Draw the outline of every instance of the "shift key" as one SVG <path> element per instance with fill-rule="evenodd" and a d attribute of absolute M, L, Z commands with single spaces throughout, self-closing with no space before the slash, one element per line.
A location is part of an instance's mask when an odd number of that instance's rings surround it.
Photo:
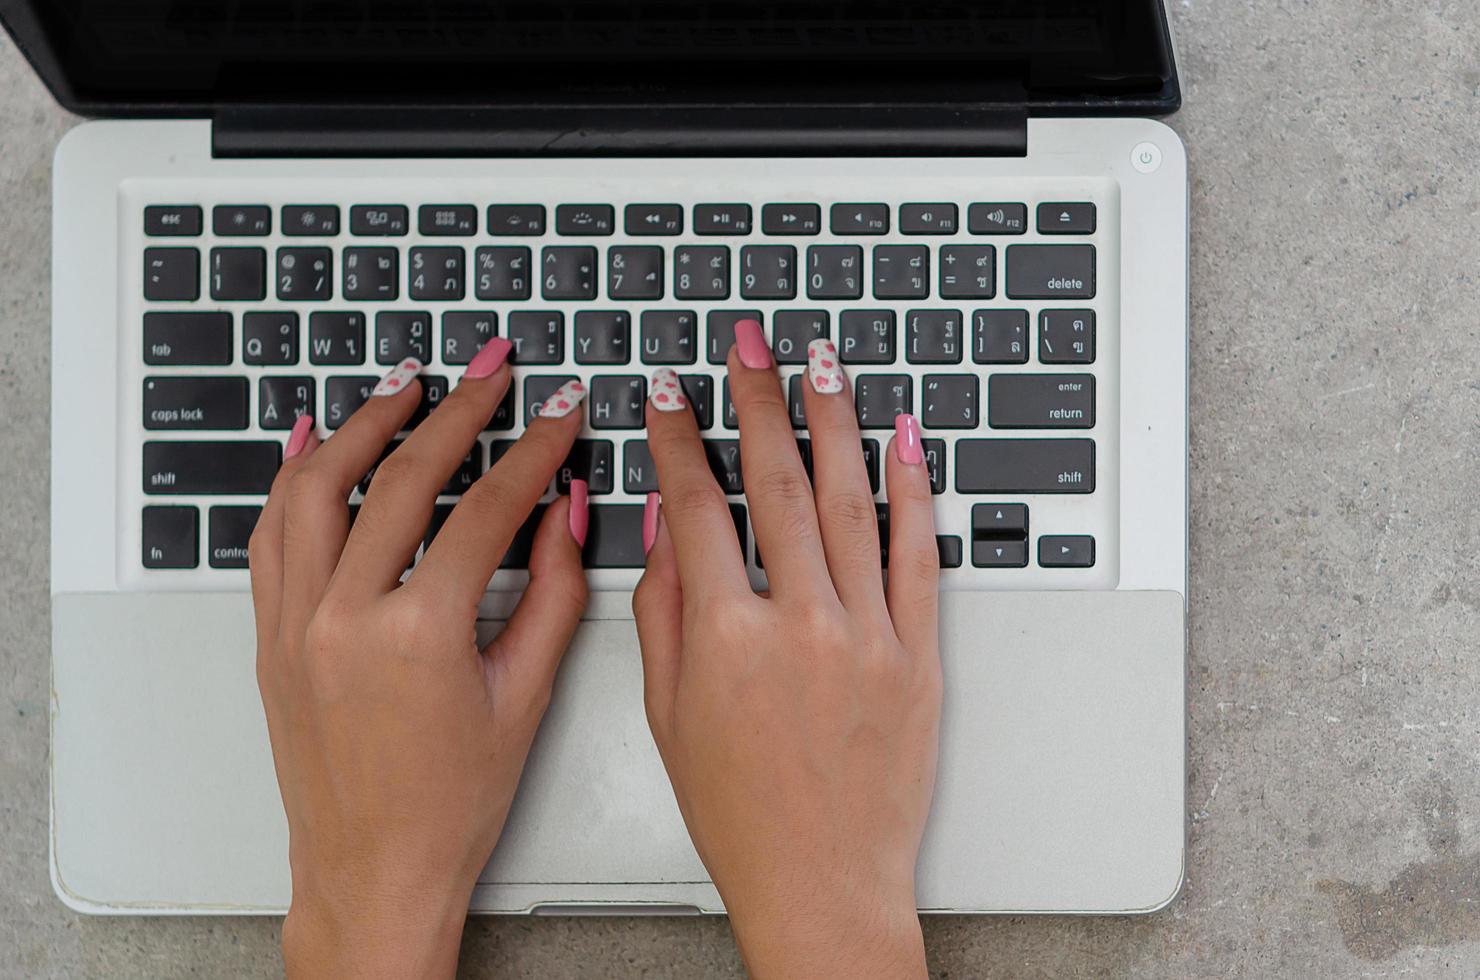
<path fill-rule="evenodd" d="M 153 495 L 227 495 L 231 494 L 266 495 L 280 465 L 282 445 L 276 441 L 223 440 L 219 441 L 149 441 L 143 445 L 143 492 Z"/>
<path fill-rule="evenodd" d="M 955 489 L 960 493 L 1006 493 L 1085 494 L 1095 492 L 1095 443 L 1087 439 L 965 439 L 956 443 Z"/>
<path fill-rule="evenodd" d="M 1096 251 L 1093 245 L 1014 245 L 1006 249 L 1006 292 L 1010 299 L 1093 299 L 1096 294 Z"/>

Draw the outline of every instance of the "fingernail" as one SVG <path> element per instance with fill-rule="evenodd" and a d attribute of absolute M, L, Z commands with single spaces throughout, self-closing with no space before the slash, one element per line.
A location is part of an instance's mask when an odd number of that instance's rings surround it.
<path fill-rule="evenodd" d="M 910 465 L 918 465 L 924 462 L 924 457 L 919 424 L 917 418 L 911 414 L 899 414 L 895 420 L 896 442 L 896 453 L 900 462 Z"/>
<path fill-rule="evenodd" d="M 538 411 L 539 418 L 561 418 L 571 413 L 585 398 L 586 388 L 579 380 L 573 379 L 563 385 L 543 402 Z"/>
<path fill-rule="evenodd" d="M 420 361 L 414 358 L 407 358 L 391 369 L 380 381 L 372 391 L 372 396 L 389 396 L 397 394 L 409 385 L 411 381 L 421 372 L 423 366 Z"/>
<path fill-rule="evenodd" d="M 649 553 L 654 545 L 658 531 L 660 499 L 660 495 L 654 491 L 646 495 L 643 517 L 643 545 L 645 555 Z"/>
<path fill-rule="evenodd" d="M 817 338 L 808 344 L 808 374 L 811 384 L 815 391 L 821 394 L 832 394 L 842 392 L 846 386 L 836 347 L 828 338 Z"/>
<path fill-rule="evenodd" d="M 569 529 L 578 546 L 584 547 L 589 527 L 588 481 L 580 479 L 571 480 L 569 491 L 570 502 L 569 521 Z"/>
<path fill-rule="evenodd" d="M 673 369 L 664 367 L 657 370 L 652 374 L 649 397 L 655 408 L 665 412 L 681 410 L 687 407 L 687 401 L 683 391 L 679 377 Z"/>
<path fill-rule="evenodd" d="M 486 378 L 493 374 L 504 364 L 513 345 L 506 338 L 494 337 L 489 340 L 478 352 L 467 366 L 462 377 L 466 380 L 474 380 Z"/>
<path fill-rule="evenodd" d="M 284 460 L 292 459 L 302 452 L 314 427 L 314 419 L 310 416 L 305 414 L 298 417 L 292 429 L 284 451 Z"/>
<path fill-rule="evenodd" d="M 771 352 L 765 339 L 759 322 L 752 319 L 742 319 L 735 323 L 735 335 L 739 358 L 744 366 L 755 369 L 763 369 L 772 367 Z"/>

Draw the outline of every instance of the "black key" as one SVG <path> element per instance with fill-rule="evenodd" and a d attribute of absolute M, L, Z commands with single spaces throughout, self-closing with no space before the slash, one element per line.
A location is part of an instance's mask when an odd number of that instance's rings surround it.
<path fill-rule="evenodd" d="M 423 540 L 423 549 L 430 549 L 433 542 L 444 526 L 454 510 L 455 504 L 434 504 L 433 513 Z"/>
<path fill-rule="evenodd" d="M 631 204 L 624 209 L 624 222 L 626 234 L 630 236 L 670 236 L 682 234 L 684 227 L 683 206 L 675 204 Z"/>
<path fill-rule="evenodd" d="M 626 493 L 633 495 L 643 495 L 658 491 L 657 471 L 648 444 L 645 440 L 630 440 L 624 444 L 623 463 L 623 488 Z"/>
<path fill-rule="evenodd" d="M 463 248 L 455 246 L 414 248 L 410 250 L 408 267 L 409 281 L 408 295 L 411 299 L 419 301 L 460 301 L 465 295 L 465 254 Z"/>
<path fill-rule="evenodd" d="M 315 379 L 307 376 L 264 376 L 259 379 L 258 396 L 258 426 L 268 430 L 287 430 L 292 428 L 299 416 L 314 413 L 316 389 Z"/>
<path fill-rule="evenodd" d="M 563 236 L 610 236 L 614 230 L 614 210 L 611 205 L 599 204 L 574 204 L 556 206 L 556 233 Z"/>
<path fill-rule="evenodd" d="M 322 301 L 332 298 L 333 284 L 333 259 L 331 249 L 325 248 L 282 247 L 277 250 L 277 296 L 282 301 Z"/>
<path fill-rule="evenodd" d="M 532 552 L 533 541 L 548 504 L 537 504 L 530 516 L 515 534 L 508 550 L 500 565 L 501 569 L 527 569 Z"/>
<path fill-rule="evenodd" d="M 331 377 L 326 380 L 325 389 L 324 424 L 331 430 L 338 428 L 371 397 L 372 392 L 379 379 L 372 376 L 357 376 L 355 377 Z"/>
<path fill-rule="evenodd" d="M 750 234 L 752 223 L 752 210 L 749 204 L 699 204 L 694 207 L 693 222 L 693 232 L 699 235 L 729 235 L 742 236 Z"/>
<path fill-rule="evenodd" d="M 906 235 L 954 235 L 958 229 L 958 209 L 954 203 L 907 203 L 900 206 L 899 221 L 899 231 Z"/>
<path fill-rule="evenodd" d="M 399 296 L 399 251 L 395 248 L 378 247 L 374 248 L 346 248 L 343 253 L 342 295 L 345 300 L 362 301 L 395 301 Z"/>
<path fill-rule="evenodd" d="M 421 375 L 419 379 L 422 386 L 421 400 L 404 427 L 407 431 L 412 430 L 419 426 L 441 402 L 446 396 L 450 389 L 449 381 L 445 376 Z"/>
<path fill-rule="evenodd" d="M 697 359 L 697 314 L 692 311 L 644 311 L 641 318 L 640 337 L 643 363 L 651 365 L 682 365 L 695 363 Z"/>
<path fill-rule="evenodd" d="M 143 360 L 147 365 L 200 365 L 219 366 L 232 364 L 232 316 L 228 313 L 191 313 L 146 313 L 143 318 Z"/>
<path fill-rule="evenodd" d="M 1026 310 L 978 310 L 973 315 L 973 331 L 972 360 L 979 364 L 1022 364 L 1028 362 L 1028 343 L 1027 339 L 1028 315 Z"/>
<path fill-rule="evenodd" d="M 929 294 L 929 247 L 921 245 L 881 245 L 874 248 L 873 255 L 874 297 L 878 299 L 911 299 L 926 298 Z"/>
<path fill-rule="evenodd" d="M 728 495 L 738 495 L 744 492 L 743 478 L 740 457 L 740 443 L 736 440 L 704 440 L 703 444 L 710 467 L 721 489 Z"/>
<path fill-rule="evenodd" d="M 857 299 L 862 297 L 864 272 L 862 247 L 846 245 L 819 245 L 809 247 L 807 254 L 807 295 L 814 299 Z"/>
<path fill-rule="evenodd" d="M 1039 234 L 1048 235 L 1066 235 L 1093 234 L 1097 227 L 1097 208 L 1093 203 L 1041 203 L 1037 209 L 1037 222 Z"/>
<path fill-rule="evenodd" d="M 1039 325 L 1039 360 L 1046 364 L 1092 364 L 1096 357 L 1096 323 L 1094 310 L 1045 310 L 1040 312 Z"/>
<path fill-rule="evenodd" d="M 1093 536 L 1083 535 L 1044 535 L 1038 539 L 1038 565 L 1047 568 L 1086 568 L 1093 567 L 1095 563 L 1095 542 Z"/>
<path fill-rule="evenodd" d="M 845 310 L 840 315 L 840 356 L 843 363 L 887 364 L 895 362 L 895 313 L 890 310 Z"/>
<path fill-rule="evenodd" d="M 219 237 L 258 237 L 270 235 L 272 227 L 272 209 L 264 205 L 220 205 L 213 209 L 212 222 L 214 234 Z"/>
<path fill-rule="evenodd" d="M 913 412 L 912 379 L 907 375 L 881 374 L 866 374 L 855 377 L 855 404 L 860 427 L 866 429 L 882 429 L 893 428 L 896 415 Z"/>
<path fill-rule="evenodd" d="M 418 225 L 420 234 L 425 237 L 465 237 L 475 235 L 478 229 L 478 210 L 474 205 L 422 205 L 418 210 Z"/>
<path fill-rule="evenodd" d="M 585 568 L 644 568 L 646 563 L 642 527 L 644 506 L 639 504 L 594 504 L 589 507 L 588 531 L 582 557 Z"/>
<path fill-rule="evenodd" d="M 962 346 L 963 329 L 961 312 L 957 310 L 911 310 L 906 313 L 906 359 L 909 363 L 928 364 L 947 364 L 960 363 L 963 357 Z"/>
<path fill-rule="evenodd" d="M 805 404 L 803 390 L 804 378 L 802 374 L 794 374 L 788 380 L 788 401 L 789 411 L 792 427 L 799 430 L 806 428 Z"/>
<path fill-rule="evenodd" d="M 963 562 L 963 553 L 962 540 L 959 536 L 951 535 L 936 535 L 939 565 L 943 569 L 950 569 L 962 567 Z"/>
<path fill-rule="evenodd" d="M 922 448 L 933 494 L 939 495 L 945 492 L 946 446 L 944 439 L 935 439 L 927 438 L 922 440 Z"/>
<path fill-rule="evenodd" d="M 235 494 L 266 495 L 280 464 L 282 445 L 276 441 L 146 441 L 143 446 L 142 484 L 144 493 L 152 495 L 230 495 Z"/>
<path fill-rule="evenodd" d="M 266 249 L 252 247 L 213 248 L 210 255 L 210 292 L 212 299 L 219 301 L 260 301 L 266 297 Z"/>
<path fill-rule="evenodd" d="M 556 473 L 555 486 L 557 493 L 569 494 L 571 480 L 584 478 L 588 483 L 588 490 L 591 495 L 606 495 L 612 493 L 614 488 L 614 446 L 610 440 L 576 439 L 566 459 Z"/>
<path fill-rule="evenodd" d="M 316 312 L 309 316 L 309 362 L 318 365 L 357 365 L 365 362 L 365 316 L 358 312 Z"/>
<path fill-rule="evenodd" d="M 244 569 L 248 567 L 248 543 L 262 510 L 261 506 L 217 506 L 211 508 L 209 514 L 209 530 L 207 556 L 210 567 L 221 569 Z"/>
<path fill-rule="evenodd" d="M 531 270 L 532 260 L 530 248 L 522 246 L 494 246 L 478 248 L 475 254 L 475 294 L 479 300 L 528 300 L 531 295 Z"/>
<path fill-rule="evenodd" d="M 726 364 L 729 351 L 735 344 L 735 324 L 741 319 L 752 319 L 763 323 L 762 314 L 755 310 L 728 310 L 726 311 L 710 311 L 707 317 L 707 359 L 710 364 L 721 365 Z"/>
<path fill-rule="evenodd" d="M 1016 245 L 1007 248 L 1006 267 L 1006 293 L 1011 299 L 1092 299 L 1096 293 L 1096 251 L 1093 245 Z"/>
<path fill-rule="evenodd" d="M 500 404 L 484 428 L 485 431 L 503 431 L 512 429 L 516 418 L 515 393 L 515 386 L 511 385 Z"/>
<path fill-rule="evenodd" d="M 940 250 L 939 294 L 943 299 L 974 298 L 989 299 L 995 297 L 995 247 L 990 245 L 945 245 Z"/>
<path fill-rule="evenodd" d="M 545 234 L 546 210 L 544 206 L 538 204 L 516 205 L 491 205 L 487 212 L 487 233 L 494 237 L 531 237 Z"/>
<path fill-rule="evenodd" d="M 829 314 L 823 310 L 786 310 L 774 312 L 772 319 L 772 346 L 775 359 L 779 364 L 806 364 L 808 360 L 808 346 L 811 340 L 829 337 Z"/>
<path fill-rule="evenodd" d="M 977 539 L 987 538 L 1004 539 L 1026 539 L 1029 533 L 1029 510 L 1027 504 L 1015 503 L 973 505 L 971 516 L 972 538 Z"/>
<path fill-rule="evenodd" d="M 144 251 L 144 298 L 151 301 L 194 301 L 200 297 L 200 252 L 193 248 L 149 248 Z"/>
<path fill-rule="evenodd" d="M 797 203 L 785 204 L 778 203 L 764 205 L 762 209 L 762 230 L 765 235 L 817 235 L 821 230 L 821 210 L 818 204 Z"/>
<path fill-rule="evenodd" d="M 862 441 L 862 449 L 866 470 L 868 474 L 871 492 L 878 494 L 880 486 L 880 445 L 877 440 L 865 437 Z"/>
<path fill-rule="evenodd" d="M 614 246 L 608 249 L 608 295 L 610 299 L 643 300 L 661 299 L 664 294 L 664 253 L 662 248 L 657 246 Z"/>
<path fill-rule="evenodd" d="M 728 299 L 730 292 L 730 250 L 726 245 L 714 246 L 679 246 L 674 251 L 674 287 L 676 299 Z"/>
<path fill-rule="evenodd" d="M 282 235 L 289 237 L 329 237 L 339 234 L 340 211 L 337 205 L 288 205 L 282 209 Z"/>
<path fill-rule="evenodd" d="M 812 445 L 810 438 L 797 438 L 796 443 L 799 457 L 809 480 L 813 479 L 814 474 Z"/>
<path fill-rule="evenodd" d="M 968 209 L 968 231 L 974 235 L 1021 235 L 1027 232 L 1027 207 L 1021 203 L 972 203 Z"/>
<path fill-rule="evenodd" d="M 735 527 L 743 561 L 748 550 L 747 537 L 747 512 L 744 504 L 730 503 L 729 507 L 732 519 Z"/>
<path fill-rule="evenodd" d="M 597 252 L 594 247 L 580 246 L 548 246 L 543 250 L 541 267 L 542 295 L 547 300 L 590 300 L 596 297 L 596 272 Z"/>
<path fill-rule="evenodd" d="M 441 358 L 446 365 L 467 365 L 490 339 L 497 335 L 498 314 L 494 312 L 450 311 L 442 315 L 442 335 Z"/>
<path fill-rule="evenodd" d="M 1091 428 L 1095 425 L 1095 378 L 1086 374 L 1034 375 L 1027 374 L 995 374 L 988 381 L 988 423 L 993 428 L 1005 429 L 1038 428 L 1060 429 Z"/>
<path fill-rule="evenodd" d="M 557 391 L 565 383 L 576 379 L 576 375 L 541 376 L 543 375 L 525 377 L 524 392 L 525 403 L 524 410 L 524 418 L 527 422 L 536 416 L 543 402 Z"/>
<path fill-rule="evenodd" d="M 836 203 L 830 207 L 830 224 L 831 232 L 836 235 L 882 235 L 888 233 L 890 226 L 890 210 L 888 204 L 870 203 Z"/>
<path fill-rule="evenodd" d="M 508 315 L 508 338 L 513 345 L 510 357 L 511 363 L 530 365 L 560 364 L 564 359 L 564 314 L 559 312 L 516 311 Z"/>
<path fill-rule="evenodd" d="M 422 312 L 381 312 L 376 315 L 376 336 L 375 359 L 378 364 L 390 366 L 410 357 L 425 363 L 431 361 L 432 323 L 430 314 Z"/>
<path fill-rule="evenodd" d="M 741 294 L 742 299 L 772 299 L 789 300 L 796 296 L 796 248 L 786 245 L 742 246 L 740 256 Z"/>
<path fill-rule="evenodd" d="M 725 377 L 722 382 L 722 424 L 725 429 L 738 430 L 738 413 L 731 396 L 729 377 Z"/>
<path fill-rule="evenodd" d="M 713 424 L 713 379 L 707 375 L 681 375 L 679 381 L 695 415 L 698 429 L 709 430 Z"/>
<path fill-rule="evenodd" d="M 971 429 L 979 426 L 979 382 L 974 374 L 935 374 L 923 376 L 922 385 L 922 402 L 921 421 L 927 429 Z"/>
<path fill-rule="evenodd" d="M 203 219 L 202 208 L 194 205 L 175 205 L 171 206 L 147 206 L 144 211 L 144 234 L 153 237 L 197 237 L 202 233 Z"/>
<path fill-rule="evenodd" d="M 574 347 L 575 361 L 579 364 L 622 365 L 630 362 L 630 314 L 624 311 L 581 311 L 576 314 L 574 320 Z"/>
<path fill-rule="evenodd" d="M 642 429 L 645 425 L 646 380 L 640 375 L 622 376 L 597 376 L 591 379 L 588 399 L 590 424 L 593 429 L 601 430 L 614 429 Z"/>
<path fill-rule="evenodd" d="M 955 486 L 958 493 L 1092 493 L 1095 488 L 1095 444 L 1089 439 L 963 439 L 956 443 Z"/>
<path fill-rule="evenodd" d="M 248 426 L 248 386 L 246 378 L 145 377 L 143 384 L 143 419 L 145 428 L 151 430 L 242 430 Z"/>
<path fill-rule="evenodd" d="M 199 559 L 199 512 L 194 506 L 149 506 L 142 509 L 142 565 L 149 569 L 188 569 L 197 567 Z"/>
<path fill-rule="evenodd" d="M 1026 567 L 1028 560 L 1026 540 L 996 539 L 981 539 L 972 541 L 972 562 L 975 567 L 998 568 L 1017 568 Z"/>
<path fill-rule="evenodd" d="M 876 526 L 879 542 L 881 567 L 887 569 L 889 565 L 889 552 L 890 532 L 888 503 L 876 504 Z"/>
<path fill-rule="evenodd" d="M 243 318 L 243 363 L 255 366 L 281 366 L 297 364 L 299 357 L 299 319 L 297 314 L 284 312 L 266 313 L 246 313 Z"/>
<path fill-rule="evenodd" d="M 350 213 L 350 226 L 352 235 L 364 237 L 404 237 L 409 231 L 409 209 L 402 205 L 358 205 L 352 207 Z"/>

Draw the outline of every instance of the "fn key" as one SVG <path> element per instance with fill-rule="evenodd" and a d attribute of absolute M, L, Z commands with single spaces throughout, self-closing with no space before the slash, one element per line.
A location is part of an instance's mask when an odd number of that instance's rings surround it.
<path fill-rule="evenodd" d="M 199 512 L 194 506 L 148 506 L 142 510 L 142 565 L 149 569 L 189 569 L 197 567 L 199 547 Z"/>

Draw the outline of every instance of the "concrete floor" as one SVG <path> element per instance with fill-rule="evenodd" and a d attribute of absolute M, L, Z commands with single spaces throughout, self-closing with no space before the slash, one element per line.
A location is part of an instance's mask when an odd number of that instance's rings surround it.
<path fill-rule="evenodd" d="M 1474 978 L 1480 975 L 1480 562 L 1480 274 L 1480 7 L 1460 0 L 1173 0 L 1188 106 L 1173 122 L 1190 145 L 1193 178 L 1192 577 L 1190 873 L 1185 896 L 1169 912 L 1144 920 L 932 919 L 925 928 L 935 978 Z M 49 165 L 53 144 L 72 121 L 52 104 L 8 40 L 0 36 L 0 459 L 5 489 L 0 524 L 0 977 L 267 977 L 279 972 L 276 920 L 80 919 L 53 899 L 46 873 Z M 466 976 L 565 978 L 717 978 L 743 975 L 723 920 L 478 920 L 466 931 Z"/>

